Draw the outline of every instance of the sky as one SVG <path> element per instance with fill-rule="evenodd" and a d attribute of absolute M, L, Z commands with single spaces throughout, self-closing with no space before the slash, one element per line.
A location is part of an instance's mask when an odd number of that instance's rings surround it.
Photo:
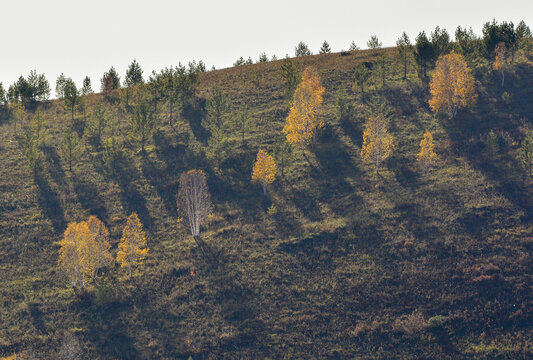
<path fill-rule="evenodd" d="M 27 75 L 33 68 L 47 76 L 54 96 L 55 81 L 61 72 L 72 78 L 80 87 L 83 78 L 87 75 L 91 78 L 94 90 L 98 90 L 102 74 L 113 65 L 123 79 L 128 66 L 134 58 L 141 64 L 146 78 L 151 71 L 193 60 L 203 60 L 209 69 L 213 64 L 217 69 L 231 66 L 241 56 L 256 60 L 262 52 L 282 58 L 287 54 L 293 57 L 295 45 L 301 41 L 307 43 L 313 53 L 317 53 L 323 41 L 327 40 L 334 52 L 348 49 L 352 40 L 363 49 L 371 35 L 377 35 L 385 46 L 392 46 L 404 30 L 413 40 L 420 31 L 431 32 L 437 25 L 447 29 L 452 36 L 457 26 L 470 27 L 479 35 L 483 24 L 492 19 L 512 21 L 516 24 L 522 19 L 533 29 L 533 0 L 449 0 L 445 1 L 417 0 L 390 1 L 374 0 L 321 0 L 273 0 L 263 1 L 247 0 L 189 1 L 152 0 L 148 1 L 128 0 L 0 0 L 0 32 L 2 36 L 0 48 L 0 80 L 6 88 L 21 75 Z"/>

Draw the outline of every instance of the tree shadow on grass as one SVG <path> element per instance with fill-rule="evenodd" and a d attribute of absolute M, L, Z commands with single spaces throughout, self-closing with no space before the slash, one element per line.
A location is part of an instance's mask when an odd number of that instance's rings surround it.
<path fill-rule="evenodd" d="M 206 101 L 205 99 L 196 97 L 183 108 L 182 114 L 183 118 L 188 122 L 193 133 L 197 140 L 203 143 L 207 142 L 209 135 L 205 128 L 203 127 L 201 123 L 205 113 L 205 107 Z"/>
<path fill-rule="evenodd" d="M 91 215 L 95 215 L 102 221 L 106 222 L 108 218 L 107 210 L 105 206 L 105 201 L 100 195 L 99 190 L 96 184 L 87 179 L 82 176 L 78 176 L 77 174 L 73 174 L 72 179 L 74 191 L 76 192 L 77 197 L 78 201 L 85 210 L 88 210 Z"/>
<path fill-rule="evenodd" d="M 66 181 L 65 183 L 66 176 L 61 164 L 61 161 L 57 151 L 56 147 L 47 145 L 42 145 L 41 150 L 45 157 L 45 161 L 47 162 L 47 167 L 48 171 L 54 182 L 62 187 L 66 187 Z"/>
<path fill-rule="evenodd" d="M 66 226 L 66 222 L 64 216 L 64 212 L 59 196 L 56 191 L 52 189 L 48 180 L 42 171 L 36 170 L 33 175 L 35 184 L 37 185 L 38 193 L 38 202 L 45 215 L 51 222 L 54 230 L 57 234 L 61 234 L 64 230 Z"/>

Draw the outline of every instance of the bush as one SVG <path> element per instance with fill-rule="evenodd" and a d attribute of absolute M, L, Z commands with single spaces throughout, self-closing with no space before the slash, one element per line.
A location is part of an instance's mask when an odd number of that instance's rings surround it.
<path fill-rule="evenodd" d="M 447 317 L 441 315 L 437 315 L 428 319 L 428 327 L 431 329 L 438 329 L 443 328 L 447 320 Z"/>

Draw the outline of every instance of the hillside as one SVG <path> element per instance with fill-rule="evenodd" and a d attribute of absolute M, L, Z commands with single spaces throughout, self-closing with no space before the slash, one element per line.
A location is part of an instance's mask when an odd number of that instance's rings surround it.
<path fill-rule="evenodd" d="M 428 86 L 419 80 L 412 64 L 407 81 L 402 80 L 399 69 L 390 74 L 386 87 L 372 84 L 365 99 L 352 88 L 352 72 L 359 63 L 376 61 L 376 52 L 357 51 L 346 54 L 334 53 L 292 59 L 300 70 L 310 65 L 318 70 L 325 88 L 323 115 L 329 125 L 304 158 L 297 150 L 293 162 L 270 187 L 267 196 L 249 180 L 258 147 L 271 151 L 289 113 L 279 60 L 202 73 L 194 104 L 170 127 L 165 105 L 159 110 L 160 128 L 142 156 L 128 141 L 129 113 L 118 110 L 122 98 L 107 102 L 98 94 L 86 96 L 88 108 L 99 102 L 117 116 L 119 134 L 124 135 L 125 157 L 114 173 L 102 165 L 102 154 L 85 148 L 70 172 L 58 149 L 66 128 L 74 125 L 80 136 L 84 130 L 82 115 L 77 112 L 75 125 L 60 99 L 41 106 L 48 133 L 42 147 L 42 169 L 34 177 L 7 121 L 0 123 L 0 325 L 0 357 L 28 351 L 38 358 L 54 358 L 70 332 L 81 342 L 87 359 L 178 359 L 261 358 L 470 359 L 531 359 L 532 303 L 533 184 L 525 179 L 518 155 L 520 141 L 533 125 L 533 64 L 520 58 L 507 73 L 505 88 L 500 90 L 498 75 L 481 67 L 474 70 L 479 100 L 474 109 L 460 112 L 455 120 L 433 115 L 428 106 Z M 130 281 L 116 265 L 80 296 L 75 294 L 56 267 L 60 240 L 67 224 L 96 214 L 110 229 L 114 254 L 127 216 L 137 211 L 146 229 L 149 255 Z M 233 111 L 247 104 L 254 124 L 242 147 L 237 129 L 230 129 L 229 150 L 217 167 L 190 141 L 194 137 L 205 146 L 208 137 L 200 124 L 206 100 L 217 85 L 230 98 Z M 205 170 L 215 210 L 198 243 L 177 222 L 176 198 L 179 174 L 194 167 Z M 392 115 L 389 128 L 397 148 L 378 175 L 359 156 L 370 97 L 378 93 L 387 100 Z M 419 143 L 426 128 L 434 134 L 438 163 L 423 177 L 416 161 Z M 335 96 L 342 89 L 353 108 L 348 119 L 338 120 Z M 496 153 L 489 156 L 484 141 L 491 130 L 497 133 L 500 146 Z M 404 329 L 417 329 L 416 318 L 423 323 L 419 332 Z M 513 97 L 503 102 L 503 89 Z"/>

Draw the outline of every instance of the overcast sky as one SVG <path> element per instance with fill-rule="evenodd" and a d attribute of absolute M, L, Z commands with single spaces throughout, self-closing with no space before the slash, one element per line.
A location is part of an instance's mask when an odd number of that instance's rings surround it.
<path fill-rule="evenodd" d="M 402 0 L 387 1 L 375 0 L 356 1 L 342 0 L 279 0 L 189 1 L 152 0 L 148 1 L 128 0 L 0 0 L 0 27 L 2 38 L 0 49 L 0 80 L 6 88 L 22 74 L 27 75 L 32 68 L 46 75 L 54 91 L 56 77 L 62 72 L 71 77 L 80 86 L 84 75 L 90 75 L 95 90 L 99 89 L 99 80 L 103 72 L 114 66 L 123 79 L 126 68 L 134 58 L 142 65 L 146 75 L 152 71 L 192 60 L 203 60 L 209 68 L 214 64 L 217 68 L 230 67 L 237 58 L 250 56 L 256 61 L 260 53 L 266 52 L 269 58 L 274 54 L 279 58 L 294 54 L 294 46 L 304 40 L 315 54 L 324 40 L 329 42 L 333 51 L 348 49 L 352 39 L 363 49 L 369 37 L 374 34 L 387 46 L 392 46 L 403 30 L 413 39 L 421 29 L 428 32 L 438 25 L 447 29 L 452 36 L 457 25 L 471 27 L 480 35 L 483 23 L 492 19 L 513 21 L 516 25 L 522 19 L 533 29 L 533 0 L 527 0 Z"/>

